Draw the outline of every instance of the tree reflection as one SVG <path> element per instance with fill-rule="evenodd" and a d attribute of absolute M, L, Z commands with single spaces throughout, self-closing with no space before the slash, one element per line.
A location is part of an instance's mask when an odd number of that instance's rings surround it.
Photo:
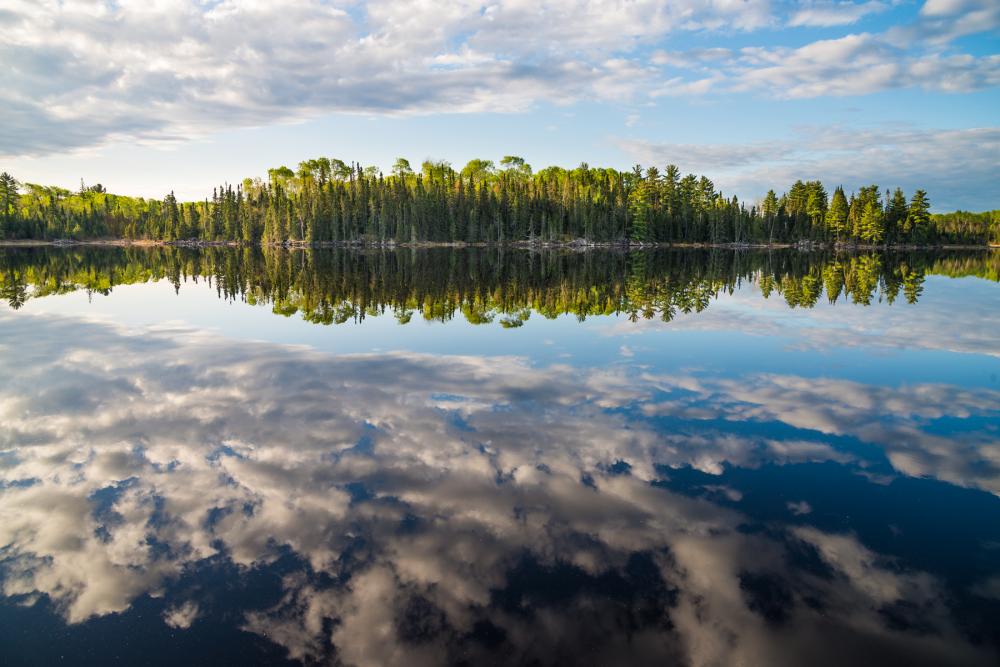
<path fill-rule="evenodd" d="M 825 292 L 828 301 L 869 305 L 876 301 L 895 302 L 901 289 L 908 304 L 917 302 L 927 273 L 996 277 L 1000 256 L 986 252 L 945 255 L 924 253 L 851 255 L 783 251 L 762 253 L 701 250 L 663 250 L 631 253 L 546 251 L 536 252 L 489 249 L 385 249 L 379 250 L 252 248 L 66 248 L 0 249 L 0 293 L 11 308 L 19 308 L 29 299 L 80 290 L 107 295 L 115 286 L 167 279 L 179 290 L 187 282 L 209 281 L 222 298 L 270 305 L 274 313 L 287 317 L 295 314 L 320 325 L 340 324 L 390 312 L 404 325 L 418 312 L 424 320 L 447 321 L 460 312 L 468 322 L 516 328 L 531 311 L 548 318 L 571 313 L 581 320 L 597 315 L 624 314 L 633 321 L 655 319 L 670 321 L 678 313 L 702 312 L 722 293 L 731 293 L 742 284 L 755 284 L 767 299 L 777 292 L 790 307 L 813 308 Z"/>

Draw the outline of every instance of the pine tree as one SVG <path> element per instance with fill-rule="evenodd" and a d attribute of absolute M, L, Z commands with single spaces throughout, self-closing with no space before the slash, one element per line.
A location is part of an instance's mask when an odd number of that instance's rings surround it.
<path fill-rule="evenodd" d="M 904 237 L 908 237 L 910 231 L 909 226 L 905 224 L 907 216 L 907 204 L 905 196 L 901 188 L 896 188 L 891 198 L 888 198 L 888 204 L 886 208 L 886 221 L 887 239 L 890 243 L 896 241 L 900 236 Z"/>
<path fill-rule="evenodd" d="M 925 191 L 918 188 L 912 197 L 907 214 L 905 225 L 910 235 L 918 239 L 922 239 L 924 235 L 930 219 L 929 210 L 930 205 Z"/>
<path fill-rule="evenodd" d="M 164 199 L 165 220 L 164 231 L 164 238 L 171 240 L 183 238 L 180 222 L 180 215 L 176 198 L 172 190 Z"/>
<path fill-rule="evenodd" d="M 806 213 L 809 219 L 812 230 L 822 229 L 827 207 L 827 194 L 822 184 L 818 181 L 810 181 L 807 185 L 808 194 L 806 204 Z"/>
<path fill-rule="evenodd" d="M 848 230 L 848 203 L 842 186 L 838 186 L 835 190 L 825 217 L 825 223 L 828 231 L 838 242 Z"/>
<path fill-rule="evenodd" d="M 17 207 L 19 184 L 13 176 L 6 172 L 0 173 L 0 223 L 0 239 L 7 238 L 13 236 L 13 224 L 18 212 Z"/>
<path fill-rule="evenodd" d="M 883 209 L 877 201 L 869 201 L 866 205 L 860 223 L 860 237 L 863 242 L 873 245 L 879 244 L 884 239 L 884 216 Z"/>
<path fill-rule="evenodd" d="M 891 194 L 871 185 L 848 197 L 840 187 L 829 197 L 819 181 L 797 181 L 784 196 L 770 190 L 758 206 L 747 209 L 737 198 L 723 196 L 708 177 L 682 173 L 676 166 L 625 171 L 593 168 L 584 163 L 571 170 L 551 166 L 536 173 L 518 156 L 505 156 L 498 171 L 489 160 L 471 160 L 460 173 L 445 162 L 424 162 L 418 175 L 401 157 L 386 178 L 377 169 L 326 158 L 303 161 L 295 172 L 285 166 L 269 170 L 267 181 L 246 179 L 237 189 L 227 185 L 215 189 L 210 200 L 181 205 L 172 193 L 160 201 L 111 196 L 102 187 L 81 185 L 79 192 L 29 185 L 29 194 L 19 196 L 17 182 L 7 173 L 0 180 L 0 232 L 8 237 L 109 236 L 154 239 L 196 238 L 274 244 L 296 241 L 307 242 L 467 241 L 510 242 L 582 238 L 592 241 L 712 242 L 721 243 L 750 241 L 793 242 L 806 239 L 853 240 L 870 244 L 938 240 L 984 244 L 1000 236 L 997 216 L 963 212 L 931 217 L 925 191 L 918 191 L 908 206 L 900 189 Z"/>

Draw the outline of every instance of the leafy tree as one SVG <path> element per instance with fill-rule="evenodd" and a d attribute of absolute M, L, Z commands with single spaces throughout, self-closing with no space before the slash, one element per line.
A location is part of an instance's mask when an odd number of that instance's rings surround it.
<path fill-rule="evenodd" d="M 526 178 L 532 176 L 532 170 L 523 157 L 506 155 L 501 159 L 500 164 L 505 172 L 522 176 Z"/>
<path fill-rule="evenodd" d="M 412 167 L 407 159 L 401 157 L 397 158 L 392 168 L 392 174 L 399 178 L 405 178 L 405 177 L 413 174 Z"/>
<path fill-rule="evenodd" d="M 279 187 L 288 189 L 289 184 L 296 175 L 291 169 L 285 166 L 268 169 L 268 178 L 272 187 Z"/>
<path fill-rule="evenodd" d="M 460 172 L 461 177 L 471 183 L 481 183 L 486 181 L 492 176 L 495 171 L 495 166 L 492 160 L 476 159 L 471 159 Z"/>
<path fill-rule="evenodd" d="M 331 174 L 332 178 L 338 181 L 344 181 L 349 180 L 353 173 L 352 168 L 347 165 L 344 161 L 335 158 L 331 158 L 330 161 Z"/>

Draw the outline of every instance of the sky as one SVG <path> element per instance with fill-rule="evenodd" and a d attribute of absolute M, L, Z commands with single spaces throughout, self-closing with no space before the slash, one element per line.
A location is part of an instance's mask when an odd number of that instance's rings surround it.
<path fill-rule="evenodd" d="M 0 166 L 22 181 L 76 188 L 82 180 L 121 194 L 160 197 L 173 190 L 181 200 L 202 199 L 218 184 L 266 174 L 267 169 L 325 155 L 388 169 L 396 157 L 446 159 L 458 167 L 471 159 L 523 155 L 532 166 L 666 166 L 709 176 L 725 194 L 756 202 L 770 187 L 781 193 L 797 179 L 817 179 L 852 190 L 867 184 L 928 190 L 933 210 L 1000 208 L 1000 0 L 811 0 L 796 2 L 777 0 L 448 0 L 285 0 L 0 0 Z"/>

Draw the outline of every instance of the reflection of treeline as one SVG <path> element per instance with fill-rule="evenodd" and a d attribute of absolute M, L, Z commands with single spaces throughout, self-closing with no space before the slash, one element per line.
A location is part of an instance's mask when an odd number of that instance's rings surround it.
<path fill-rule="evenodd" d="M 1000 220 L 991 215 L 930 216 L 927 194 L 919 189 L 910 196 L 871 185 L 847 194 L 840 186 L 829 193 L 819 181 L 797 182 L 782 196 L 770 190 L 759 203 L 746 203 L 725 195 L 706 176 L 683 175 L 675 165 L 625 171 L 581 165 L 575 169 L 551 167 L 535 172 L 520 158 L 508 156 L 498 166 L 487 160 L 472 160 L 459 171 L 444 162 L 426 162 L 416 172 L 401 158 L 389 175 L 326 158 L 306 161 L 295 171 L 285 167 L 270 170 L 267 180 L 247 179 L 237 186 L 223 185 L 201 202 L 181 203 L 171 194 L 158 201 L 112 195 L 99 185 L 72 192 L 61 188 L 19 183 L 6 173 L 0 175 L 0 239 L 114 238 L 277 244 L 394 243 L 433 242 L 503 243 L 562 242 L 580 238 L 595 243 L 635 242 L 721 244 L 813 241 L 882 244 L 984 243 L 1000 240 Z"/>
<path fill-rule="evenodd" d="M 995 252 L 986 254 L 976 253 L 967 255 L 961 254 L 936 258 L 929 268 L 928 273 L 957 278 L 973 276 L 1000 283 L 1000 253 Z"/>
<path fill-rule="evenodd" d="M 309 322 L 332 324 L 390 312 L 403 324 L 415 316 L 428 320 L 448 320 L 460 312 L 471 323 L 499 322 L 504 327 L 517 327 L 534 312 L 549 318 L 571 313 L 581 319 L 593 315 L 624 313 L 633 319 L 671 319 L 675 314 L 702 311 L 720 292 L 732 292 L 743 283 L 756 283 L 767 298 L 777 293 L 792 307 L 813 307 L 824 294 L 831 303 L 843 300 L 866 305 L 878 300 L 891 303 L 901 297 L 912 304 L 919 298 L 926 273 L 997 276 L 998 255 L 987 252 L 944 257 L 920 252 L 871 254 L 775 252 L 737 252 L 717 250 L 661 250 L 626 253 L 606 252 L 506 251 L 496 248 L 373 249 L 362 251 L 342 249 L 226 248 L 39 248 L 0 251 L 0 285 L 3 299 L 15 308 L 32 298 L 80 290 L 107 295 L 115 286 L 168 279 L 178 290 L 186 282 L 210 281 L 221 297 L 271 306 L 274 313 L 289 316 L 298 312 Z"/>

